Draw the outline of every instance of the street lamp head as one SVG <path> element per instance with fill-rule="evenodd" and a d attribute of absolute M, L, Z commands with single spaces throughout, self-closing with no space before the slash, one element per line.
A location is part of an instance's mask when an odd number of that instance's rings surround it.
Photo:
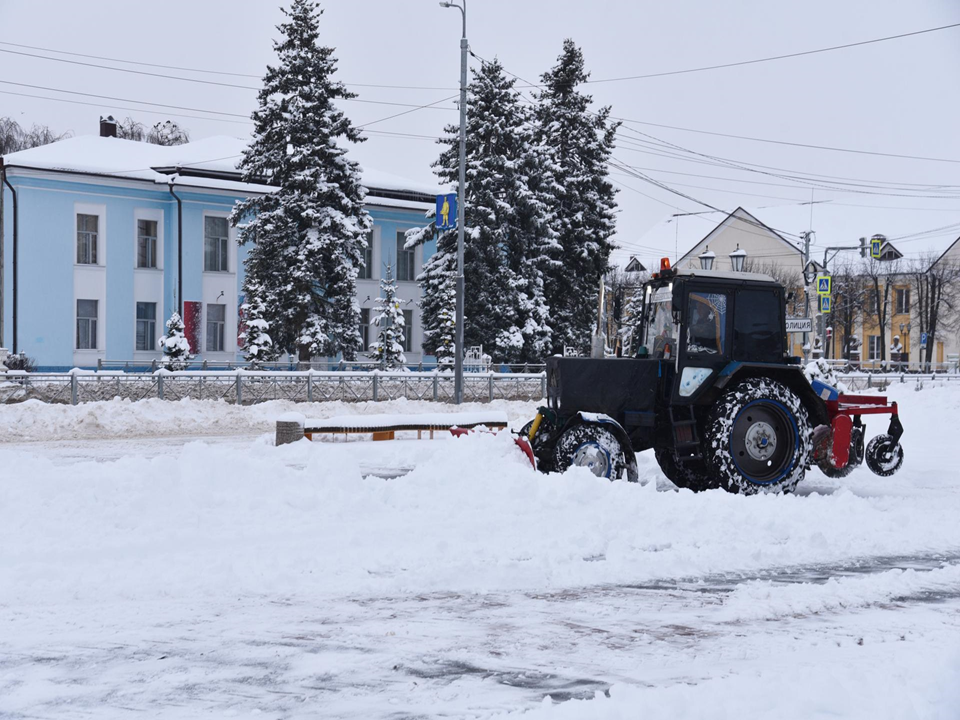
<path fill-rule="evenodd" d="M 701 265 L 701 269 L 708 271 L 713 269 L 714 260 L 716 256 L 707 246 L 705 252 L 699 255 L 699 260 Z"/>
<path fill-rule="evenodd" d="M 439 4 L 440 6 L 445 8 L 452 7 L 452 4 L 449 2 L 441 1 Z"/>
<path fill-rule="evenodd" d="M 730 253 L 731 264 L 734 272 L 742 272 L 744 267 L 745 262 L 747 255 L 746 251 L 740 248 L 738 243 L 736 250 Z"/>

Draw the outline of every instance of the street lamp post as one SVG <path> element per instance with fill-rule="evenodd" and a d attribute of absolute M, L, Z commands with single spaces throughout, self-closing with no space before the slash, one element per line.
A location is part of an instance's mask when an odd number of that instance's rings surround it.
<path fill-rule="evenodd" d="M 459 167 L 457 235 L 456 321 L 455 336 L 455 377 L 454 400 L 456 404 L 461 404 L 463 400 L 464 313 L 464 241 L 466 141 L 466 118 L 468 43 L 466 33 L 466 0 L 460 0 L 460 4 L 453 2 L 440 2 L 440 6 L 446 8 L 455 7 L 461 11 L 462 17 L 460 98 Z"/>

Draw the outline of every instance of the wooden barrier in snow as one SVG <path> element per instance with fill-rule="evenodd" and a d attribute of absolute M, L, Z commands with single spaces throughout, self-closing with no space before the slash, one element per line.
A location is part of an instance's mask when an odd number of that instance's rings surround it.
<path fill-rule="evenodd" d="M 371 434 L 374 441 L 395 439 L 395 432 L 416 432 L 420 439 L 426 431 L 432 440 L 436 431 L 464 430 L 483 427 L 493 430 L 502 430 L 508 426 L 507 414 L 498 410 L 460 413 L 435 413 L 404 415 L 358 415 L 319 419 L 308 419 L 296 413 L 287 414 L 278 419 L 276 430 L 276 446 L 291 443 L 305 437 L 311 440 L 315 434 L 347 435 L 356 434 Z"/>

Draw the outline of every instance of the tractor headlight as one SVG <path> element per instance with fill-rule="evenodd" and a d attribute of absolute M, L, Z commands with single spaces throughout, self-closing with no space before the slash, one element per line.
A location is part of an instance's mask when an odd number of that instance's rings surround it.
<path fill-rule="evenodd" d="M 683 369 L 680 380 L 679 393 L 680 397 L 689 397 L 709 378 L 713 371 L 709 368 L 700 368 L 687 366 Z"/>

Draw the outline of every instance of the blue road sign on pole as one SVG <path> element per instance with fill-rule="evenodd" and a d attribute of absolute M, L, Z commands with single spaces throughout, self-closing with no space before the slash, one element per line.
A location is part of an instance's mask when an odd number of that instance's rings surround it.
<path fill-rule="evenodd" d="M 882 239 L 876 238 L 871 238 L 871 257 L 875 259 L 879 259 L 881 255 Z"/>
<path fill-rule="evenodd" d="M 922 332 L 924 333 L 921 333 L 921 347 L 924 348 L 927 346 L 928 340 L 928 335 L 926 332 Z"/>
<path fill-rule="evenodd" d="M 819 299 L 820 301 L 820 310 L 821 314 L 827 314 L 831 313 L 831 296 L 827 295 L 821 295 Z"/>
<path fill-rule="evenodd" d="M 817 278 L 817 293 L 820 295 L 831 295 L 832 276 L 821 276 Z"/>
<path fill-rule="evenodd" d="M 455 229 L 457 222 L 457 193 L 451 193 L 443 195 L 437 195 L 436 200 L 436 226 L 438 230 L 444 230 Z"/>

